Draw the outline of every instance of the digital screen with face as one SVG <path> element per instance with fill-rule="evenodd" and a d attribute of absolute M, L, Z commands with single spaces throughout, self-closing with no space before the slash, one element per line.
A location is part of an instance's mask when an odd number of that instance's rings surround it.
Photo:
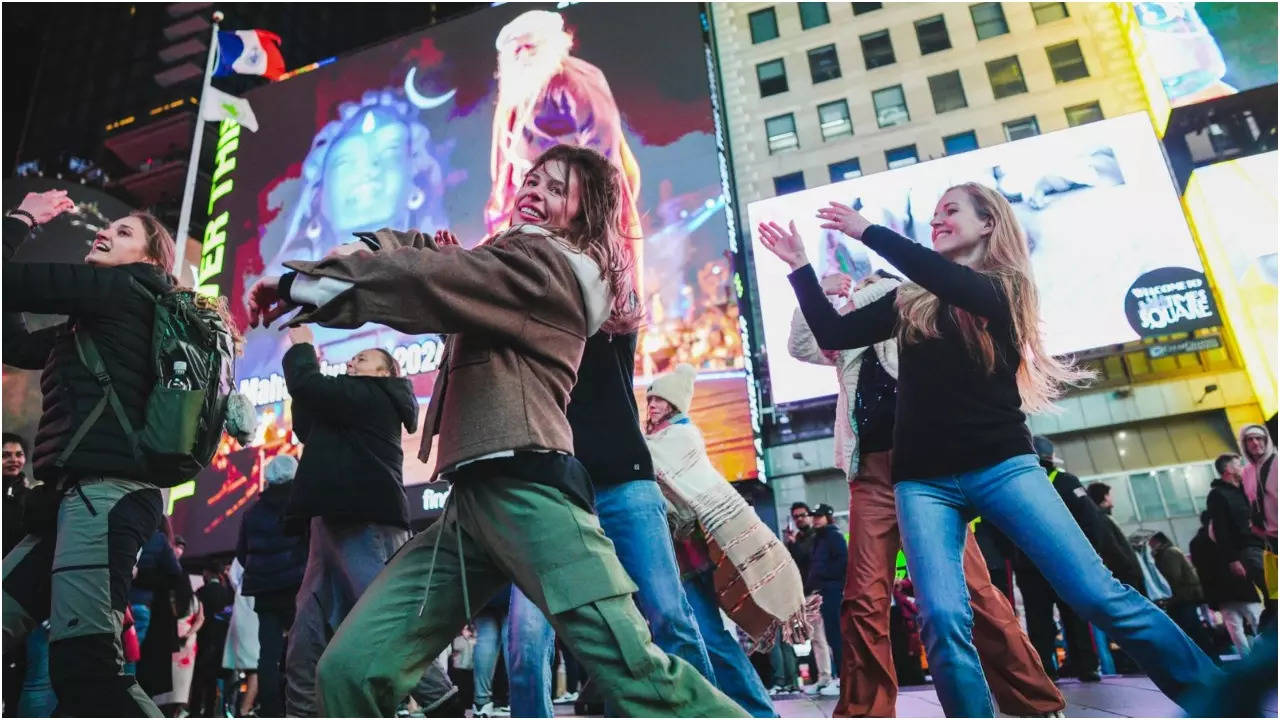
<path fill-rule="evenodd" d="M 1277 5 L 1273 2 L 1244 3 L 1228 2 L 1139 2 L 1134 5 L 1134 11 L 1146 39 L 1146 50 L 1160 78 L 1171 105 L 1177 107 L 1237 93 L 1277 82 Z"/>
<path fill-rule="evenodd" d="M 844 272 L 856 281 L 878 269 L 902 274 L 862 244 L 840 233 L 822 229 L 814 213 L 832 200 L 858 208 L 870 222 L 886 226 L 925 246 L 933 247 L 931 220 L 937 203 L 950 186 L 972 181 L 999 190 L 1010 203 L 1028 241 L 1048 350 L 1055 354 L 1067 354 L 1136 340 L 1140 337 L 1126 312 L 1126 300 L 1139 279 L 1153 271 L 1176 268 L 1203 274 L 1203 268 L 1178 201 L 1162 151 L 1146 114 L 1134 114 L 751 203 L 748 210 L 758 288 L 773 403 L 787 403 L 835 394 L 835 375 L 788 356 L 788 335 L 796 302 L 787 278 L 788 268 L 759 243 L 758 223 L 795 221 L 818 276 Z"/>
<path fill-rule="evenodd" d="M 235 127 L 221 127 L 209 226 L 200 263 L 200 281 L 228 296 L 237 320 L 246 321 L 245 292 L 261 275 L 282 273 L 285 260 L 317 260 L 357 232 L 381 229 L 451 230 L 468 249 L 508 226 L 516 191 L 537 155 L 559 143 L 588 146 L 604 154 L 620 172 L 623 206 L 647 320 L 640 332 L 636 384 L 688 361 L 702 372 L 693 410 L 723 474 L 732 479 L 756 474 L 725 214 L 699 9 L 693 4 L 510 4 L 492 8 L 377 46 L 247 93 L 261 128 L 255 133 Z M 228 452 L 297 452 L 280 363 L 289 341 L 277 328 L 251 330 L 236 372 L 239 388 L 253 400 L 263 421 L 253 449 L 228 448 Z M 425 408 L 444 346 L 442 336 L 410 336 L 373 324 L 354 330 L 314 329 L 324 371 L 337 374 L 356 352 L 375 346 L 393 353 Z M 433 469 L 413 459 L 420 439 L 406 436 L 405 483 L 426 483 Z"/>

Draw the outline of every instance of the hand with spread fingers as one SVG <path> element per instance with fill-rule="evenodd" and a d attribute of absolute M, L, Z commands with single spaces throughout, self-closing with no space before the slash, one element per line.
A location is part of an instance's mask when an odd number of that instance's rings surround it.
<path fill-rule="evenodd" d="M 825 222 L 820 227 L 839 231 L 856 240 L 861 240 L 863 233 L 872 224 L 857 211 L 850 207 L 837 202 L 831 201 L 828 206 L 818 210 L 817 217 Z"/>
<path fill-rule="evenodd" d="M 439 230 L 434 234 L 434 239 L 438 247 L 455 246 L 460 247 L 460 243 L 455 235 L 448 230 Z"/>
<path fill-rule="evenodd" d="M 793 271 L 809 264 L 804 246 L 793 221 L 789 223 L 789 228 L 784 228 L 777 223 L 772 221 L 765 223 L 761 223 L 758 228 L 762 244 L 769 250 L 789 265 Z"/>
<path fill-rule="evenodd" d="M 254 329 L 261 323 L 263 327 L 270 327 L 271 323 L 297 306 L 280 296 L 279 291 L 280 276 L 268 275 L 261 278 L 251 287 L 248 293 L 249 326 Z"/>
<path fill-rule="evenodd" d="M 27 194 L 12 216 L 28 224 L 42 225 L 49 222 L 62 213 L 75 211 L 75 202 L 70 198 L 65 190 L 52 190 L 44 192 L 35 192 Z"/>

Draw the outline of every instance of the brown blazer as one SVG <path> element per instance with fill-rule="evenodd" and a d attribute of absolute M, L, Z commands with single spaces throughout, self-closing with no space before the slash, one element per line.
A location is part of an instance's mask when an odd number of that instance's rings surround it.
<path fill-rule="evenodd" d="M 312 262 L 290 261 L 285 266 L 305 275 L 345 281 L 346 289 L 316 308 L 305 308 L 289 324 L 315 323 L 330 327 L 353 328 L 370 321 L 410 334 L 439 333 L 450 334 L 427 412 L 419 458 L 428 462 L 433 436 L 439 434 L 437 470 L 497 452 L 527 449 L 573 452 L 572 433 L 565 413 L 585 343 L 606 319 L 610 303 L 598 266 L 540 227 L 525 225 L 511 229 L 480 248 L 439 247 L 420 233 L 381 230 L 374 234 L 382 249 Z"/>

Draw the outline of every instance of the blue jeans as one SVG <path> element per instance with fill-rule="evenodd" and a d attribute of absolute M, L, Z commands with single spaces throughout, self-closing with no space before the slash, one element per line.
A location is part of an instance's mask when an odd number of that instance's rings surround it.
<path fill-rule="evenodd" d="M 693 612 L 682 586 L 666 519 L 666 504 L 657 483 L 649 480 L 638 480 L 596 489 L 596 511 L 605 534 L 613 541 L 620 562 L 637 586 L 636 604 L 649 624 L 654 643 L 665 652 L 687 661 L 705 677 L 714 683 L 716 677 Z M 550 657 L 554 650 L 554 635 L 548 622 L 535 605 L 513 587 L 508 638 L 514 641 L 506 646 L 512 717 L 552 717 Z"/>
<path fill-rule="evenodd" d="M 49 631 L 42 622 L 30 632 L 26 639 L 27 665 L 16 716 L 35 718 L 52 717 L 57 704 L 57 699 L 52 687 L 49 670 Z"/>
<path fill-rule="evenodd" d="M 1035 455 L 1019 455 L 990 467 L 956 475 L 898 482 L 895 486 L 898 518 L 909 568 L 917 590 L 923 637 L 939 698 L 947 716 L 993 717 L 993 707 L 972 637 L 972 613 L 961 565 L 967 522 L 977 514 L 996 525 L 1030 558 L 1064 602 L 1121 644 L 1166 695 L 1175 700 L 1186 691 L 1222 676 L 1219 670 L 1161 609 L 1111 575 L 1055 492 Z"/>
<path fill-rule="evenodd" d="M 476 642 L 473 658 L 474 700 L 476 707 L 481 707 L 492 701 L 492 687 L 499 651 L 499 644 L 505 634 L 503 627 L 508 621 L 495 612 L 486 610 L 474 618 L 473 623 L 475 628 Z M 514 686 L 511 693 L 514 699 Z"/>
<path fill-rule="evenodd" d="M 712 569 L 689 577 L 684 583 L 685 593 L 694 612 L 699 629 L 711 659 L 718 688 L 754 717 L 763 718 L 778 717 L 764 684 L 736 637 L 725 628 L 716 596 Z"/>
<path fill-rule="evenodd" d="M 140 649 L 145 640 L 149 627 L 151 616 L 151 609 L 149 605 L 143 604 L 134 604 L 130 606 L 134 621 L 134 628 Z M 124 668 L 124 673 L 128 675 L 136 675 L 136 663 L 125 663 Z"/>

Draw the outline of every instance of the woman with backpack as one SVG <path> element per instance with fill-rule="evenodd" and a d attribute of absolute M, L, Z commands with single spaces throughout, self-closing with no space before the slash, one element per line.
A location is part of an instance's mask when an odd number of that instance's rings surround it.
<path fill-rule="evenodd" d="M 6 653 L 43 619 L 50 619 L 50 674 L 61 714 L 73 716 L 160 716 L 157 707 L 122 669 L 121 625 L 138 551 L 159 525 L 162 512 L 161 490 L 118 419 L 121 413 L 137 428 L 143 427 L 148 399 L 157 381 L 151 344 L 156 295 L 173 291 L 174 239 L 155 217 L 139 211 L 118 219 L 97 233 L 83 264 L 12 261 L 20 245 L 52 219 L 75 208 L 64 190 L 28 194 L 3 220 L 4 363 L 17 368 L 42 370 L 43 410 L 34 444 L 35 477 L 44 483 L 27 505 L 29 534 L 3 559 L 3 628 Z M 30 332 L 21 312 L 69 315 L 63 324 Z M 90 333 L 107 377 L 91 372 L 76 334 Z"/>
<path fill-rule="evenodd" d="M 1024 413 L 1049 409 L 1065 384 L 1082 381 L 1088 376 L 1048 354 L 1043 345 L 1036 288 L 1026 238 L 1008 201 L 999 192 L 973 182 L 951 187 L 940 199 L 931 220 L 933 251 L 871 222 L 850 207 L 833 202 L 817 212 L 823 228 L 845 233 L 889 261 L 912 281 L 842 317 L 826 299 L 794 223 L 787 229 L 774 222 L 759 225 L 763 245 L 791 267 L 790 279 L 807 322 L 821 348 L 828 350 L 866 346 L 898 335 L 899 381 L 891 472 L 902 539 L 913 581 L 918 585 L 923 637 L 941 703 L 948 716 L 994 717 L 994 709 L 971 634 L 973 619 L 961 564 L 967 524 L 976 514 L 996 524 L 1036 565 L 1063 600 L 1122 644 L 1164 693 L 1174 699 L 1221 674 L 1211 661 L 1164 613 L 1108 571 L 1056 493 L 1033 451 Z"/>

